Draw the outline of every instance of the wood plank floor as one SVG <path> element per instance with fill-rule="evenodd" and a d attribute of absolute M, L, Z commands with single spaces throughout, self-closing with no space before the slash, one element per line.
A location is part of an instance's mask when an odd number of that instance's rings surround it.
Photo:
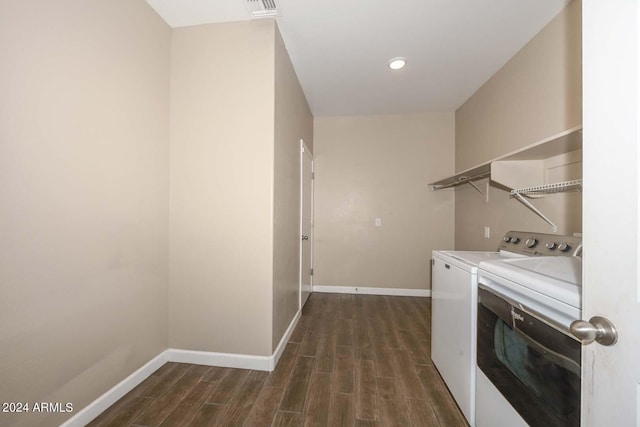
<path fill-rule="evenodd" d="M 167 363 L 88 425 L 93 427 L 152 426 L 352 426 L 356 427 L 421 426 L 463 427 L 467 424 L 430 360 L 430 298 L 327 294 L 312 294 L 275 371 L 271 373 L 257 371 L 174 363 Z"/>

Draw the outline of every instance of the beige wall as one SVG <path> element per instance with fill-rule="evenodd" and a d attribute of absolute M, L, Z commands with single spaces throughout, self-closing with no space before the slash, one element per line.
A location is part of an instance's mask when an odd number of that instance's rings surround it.
<path fill-rule="evenodd" d="M 569 5 L 488 81 L 462 106 L 456 112 L 456 171 L 462 171 L 569 129 L 582 124 L 581 25 L 581 2 L 576 0 Z"/>
<path fill-rule="evenodd" d="M 76 412 L 168 347 L 243 354 L 271 355 L 298 306 L 299 138 L 313 145 L 312 116 L 273 21 L 200 26 L 172 31 L 145 3 L 121 0 L 78 2 L 21 1 L 0 3 L 0 94 L 0 236 L 0 291 L 0 395 L 2 401 L 56 401 L 73 403 Z M 72 414 L 0 416 L 1 425 L 57 425 Z"/>
<path fill-rule="evenodd" d="M 171 76 L 171 111 L 170 278 L 169 343 L 171 347 L 192 350 L 260 355 L 270 355 L 272 346 L 273 213 L 274 123 L 274 21 L 262 21 L 207 25 L 174 29 L 172 39 Z"/>
<path fill-rule="evenodd" d="M 308 148 L 313 149 L 313 118 L 280 34 L 276 28 L 275 37 L 275 144 L 274 199 L 273 286 L 273 326 L 272 345 L 275 349 L 298 310 L 299 302 L 299 258 L 300 242 L 300 139 L 304 139 Z"/>
<path fill-rule="evenodd" d="M 171 193 L 170 346 L 182 349 L 258 355 L 271 355 L 298 310 L 299 288 L 299 140 L 303 137 L 309 146 L 313 144 L 312 116 L 274 21 L 261 21 L 199 26 L 174 30 L 172 46 L 171 115 Z"/>
<path fill-rule="evenodd" d="M 430 113 L 411 115 L 355 117 L 323 117 L 315 119 L 314 127 L 316 180 L 315 195 L 315 220 L 314 285 L 380 287 L 385 288 L 428 289 L 430 285 L 430 261 L 432 249 L 453 249 L 454 203 L 453 192 L 430 192 L 426 184 L 452 173 L 454 168 L 454 113 Z M 382 218 L 382 227 L 375 227 L 376 217 Z"/>
<path fill-rule="evenodd" d="M 462 171 L 580 125 L 582 121 L 581 26 L 581 2 L 574 0 L 462 106 L 456 112 L 456 171 Z M 553 232 L 549 226 L 519 202 L 509 198 L 507 191 L 492 187 L 488 205 L 482 202 L 482 196 L 467 184 L 456 189 L 456 250 L 495 249 L 502 234 L 511 228 L 543 232 Z M 551 196 L 532 203 L 545 209 L 545 213 L 559 224 L 558 234 L 581 232 L 581 209 L 580 194 Z M 484 240 L 483 233 L 484 226 L 491 226 L 492 237 Z"/>
<path fill-rule="evenodd" d="M 76 410 L 70 414 L 0 414 L 0 425 L 57 425 L 167 348 L 168 173 L 170 28 L 142 1 L 116 0 L 70 1 L 4 0 L 0 5 L 0 216 L 0 402 L 71 402 Z"/>

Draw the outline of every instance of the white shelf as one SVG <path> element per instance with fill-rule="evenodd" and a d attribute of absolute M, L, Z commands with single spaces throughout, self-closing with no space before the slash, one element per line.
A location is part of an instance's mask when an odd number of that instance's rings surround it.
<path fill-rule="evenodd" d="M 546 216 L 538 209 L 522 196 L 527 196 L 549 194 L 572 191 L 581 191 L 582 187 L 582 179 L 529 187 L 520 189 L 515 189 L 511 191 L 511 196 L 516 198 L 544 220 L 546 222 L 553 227 L 553 232 L 557 231 L 557 225 Z"/>
<path fill-rule="evenodd" d="M 578 152 L 582 147 L 582 127 L 578 126 L 518 150 L 452 176 L 430 184 L 432 191 L 456 186 L 467 182 L 482 193 L 480 189 L 473 181 L 488 177 L 493 182 L 501 186 L 511 189 L 511 197 L 515 198 L 539 216 L 557 231 L 556 224 L 531 203 L 527 198 L 535 198 L 548 194 L 582 190 L 582 179 L 541 185 L 545 180 L 545 161 L 556 156 L 567 155 Z M 488 191 L 484 198 L 488 203 Z M 536 186 L 519 187 L 532 184 Z"/>
<path fill-rule="evenodd" d="M 515 195 L 516 193 L 526 195 L 532 195 L 549 194 L 562 192 L 575 191 L 582 191 L 582 178 L 581 179 L 568 181 L 537 186 L 528 187 L 524 188 L 511 190 L 511 195 Z"/>
<path fill-rule="evenodd" d="M 493 181 L 510 188 L 526 183 L 537 183 L 544 182 L 540 179 L 532 181 L 529 173 L 533 170 L 541 173 L 541 164 L 544 159 L 571 152 L 582 148 L 582 127 L 578 126 L 527 146 L 518 150 L 493 159 L 474 167 L 465 170 L 454 175 L 429 184 L 431 190 L 435 191 L 456 186 L 465 183 L 488 177 Z M 514 170 L 528 172 L 518 179 L 514 180 Z M 535 165 L 536 161 L 540 161 L 540 165 Z"/>

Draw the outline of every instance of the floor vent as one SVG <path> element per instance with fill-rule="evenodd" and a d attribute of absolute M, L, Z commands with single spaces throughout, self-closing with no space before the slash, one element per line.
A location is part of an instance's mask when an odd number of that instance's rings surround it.
<path fill-rule="evenodd" d="M 261 18 L 274 17 L 279 16 L 278 6 L 276 0 L 246 0 L 247 5 L 251 15 L 253 19 Z"/>

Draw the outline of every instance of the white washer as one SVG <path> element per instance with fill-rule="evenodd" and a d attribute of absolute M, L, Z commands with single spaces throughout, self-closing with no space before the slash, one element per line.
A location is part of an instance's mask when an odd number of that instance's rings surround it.
<path fill-rule="evenodd" d="M 433 251 L 432 274 L 433 274 L 432 293 L 431 358 L 470 425 L 475 427 L 476 326 L 477 318 L 477 278 L 478 264 L 483 261 L 504 258 L 497 252 Z"/>

